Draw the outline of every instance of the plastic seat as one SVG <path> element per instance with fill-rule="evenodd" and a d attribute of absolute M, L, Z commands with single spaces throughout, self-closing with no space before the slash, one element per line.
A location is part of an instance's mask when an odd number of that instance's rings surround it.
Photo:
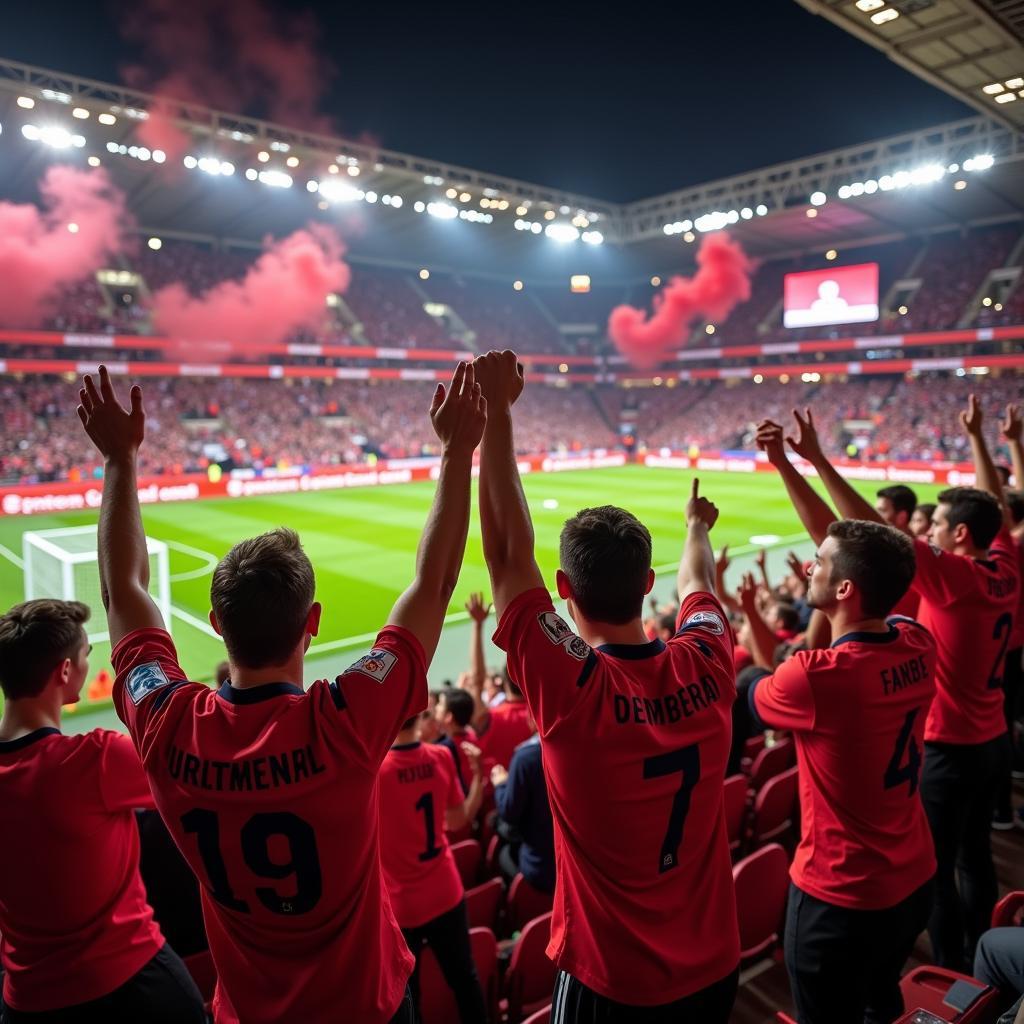
<path fill-rule="evenodd" d="M 504 887 L 500 878 L 492 878 L 487 881 L 466 891 L 465 896 L 468 920 L 471 928 L 484 927 L 496 932 L 496 927 L 498 915 L 504 893 Z"/>
<path fill-rule="evenodd" d="M 741 948 L 741 962 L 751 962 L 770 955 L 779 943 L 785 912 L 789 882 L 787 853 L 779 844 L 769 844 L 746 857 L 734 866 L 733 870 Z"/>
<path fill-rule="evenodd" d="M 520 872 L 513 880 L 509 889 L 507 899 L 508 926 L 512 932 L 522 929 L 526 923 L 549 912 L 553 903 L 553 894 L 540 891 L 530 884 Z"/>
<path fill-rule="evenodd" d="M 528 922 L 514 948 L 505 977 L 505 995 L 507 999 L 509 1024 L 517 1024 L 526 1016 L 534 1014 L 551 1002 L 556 970 L 554 963 L 547 957 L 546 950 L 550 937 L 552 914 L 548 913 Z"/>
<path fill-rule="evenodd" d="M 463 884 L 464 888 L 468 889 L 474 886 L 477 882 L 483 851 L 477 840 L 469 839 L 451 845 L 451 850 Z"/>
<path fill-rule="evenodd" d="M 484 860 L 484 872 L 488 878 L 501 876 L 501 872 L 498 859 L 501 846 L 503 841 L 499 835 L 495 833 L 490 838 L 486 847 L 486 854 Z"/>
<path fill-rule="evenodd" d="M 905 1006 L 909 1010 L 924 1009 L 946 1020 L 954 1021 L 958 1024 L 980 1024 L 995 1018 L 1001 996 L 997 990 L 963 974 L 933 966 L 922 966 L 911 971 L 901 979 L 900 984 Z M 960 1012 L 944 1002 L 944 997 L 956 981 L 963 981 L 976 987 L 979 991 L 979 997 L 967 1010 Z"/>
<path fill-rule="evenodd" d="M 757 794 L 754 804 L 751 821 L 750 849 L 754 850 L 791 832 L 793 828 L 797 803 L 798 768 L 794 766 L 767 781 Z"/>
<path fill-rule="evenodd" d="M 436 958 L 428 945 L 421 951 L 419 976 L 420 992 L 420 1024 L 449 1024 L 460 1019 L 453 992 L 448 986 L 442 974 Z M 469 932 L 473 958 L 488 1010 L 488 1022 L 497 1021 L 497 946 L 493 932 L 486 928 L 472 928 Z"/>
<path fill-rule="evenodd" d="M 1009 893 L 998 902 L 993 910 L 991 922 L 991 927 L 1007 927 L 1020 925 L 1024 916 L 1024 891 L 1014 891 Z"/>
<path fill-rule="evenodd" d="M 750 770 L 749 788 L 755 794 L 772 778 L 784 772 L 795 764 L 795 743 L 791 738 L 787 738 L 770 747 L 766 746 L 754 760 Z"/>
<path fill-rule="evenodd" d="M 742 840 L 747 811 L 747 780 L 743 775 L 737 774 L 726 779 L 724 783 L 724 803 L 730 850 L 734 852 L 740 848 Z"/>

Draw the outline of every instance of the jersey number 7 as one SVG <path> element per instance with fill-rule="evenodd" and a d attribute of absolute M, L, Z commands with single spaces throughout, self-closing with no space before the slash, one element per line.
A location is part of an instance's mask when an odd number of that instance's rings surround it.
<path fill-rule="evenodd" d="M 698 744 L 691 744 L 676 750 L 645 759 L 643 763 L 643 779 L 651 779 L 681 773 L 680 787 L 674 795 L 667 828 L 660 855 L 659 874 L 678 866 L 678 851 L 683 838 L 685 822 L 690 808 L 691 794 L 700 778 L 700 760 Z"/>

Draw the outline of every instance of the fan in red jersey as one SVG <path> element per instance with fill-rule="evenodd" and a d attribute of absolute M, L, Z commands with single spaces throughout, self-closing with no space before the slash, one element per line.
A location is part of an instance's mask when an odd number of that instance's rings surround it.
<path fill-rule="evenodd" d="M 141 388 L 132 387 L 130 412 L 121 407 L 101 366 L 99 388 L 86 376 L 78 415 L 106 462 L 99 534 L 99 564 L 116 673 L 114 704 L 139 750 L 161 815 L 203 887 L 204 912 L 218 981 L 213 1010 L 217 1021 L 254 1023 L 347 1018 L 373 1024 L 414 1019 L 407 982 L 414 965 L 387 900 L 380 864 L 377 772 L 402 723 L 427 705 L 426 672 L 461 565 L 468 527 L 471 462 L 487 414 L 471 367 L 460 363 L 448 390 L 438 384 L 429 413 L 443 449 L 438 489 L 417 557 L 417 577 L 396 603 L 373 648 L 334 680 L 303 689 L 303 656 L 320 624 L 313 570 L 294 533 L 282 528 L 235 546 L 216 568 L 211 589 L 211 622 L 225 640 L 232 678 L 215 692 L 187 680 L 157 608 L 148 594 L 148 561 L 136 487 L 136 457 L 145 432 Z"/>
<path fill-rule="evenodd" d="M 516 462 L 511 410 L 523 387 L 523 371 L 513 352 L 489 352 L 474 364 L 490 409 L 482 447 L 479 489 L 483 545 L 499 624 L 494 641 L 507 652 L 509 676 L 519 681 L 538 726 L 554 821 L 557 877 L 549 954 L 558 966 L 552 1021 L 680 1019 L 726 1024 L 736 992 L 739 945 L 723 801 L 724 770 L 729 751 L 731 708 L 735 698 L 731 633 L 714 591 L 715 563 L 707 536 L 719 513 L 694 490 L 685 510 L 687 536 L 678 578 L 681 605 L 675 636 L 668 642 L 647 640 L 642 622 L 644 600 L 654 583 L 649 532 L 631 513 L 609 506 L 581 511 L 563 528 L 557 585 L 579 632 L 573 630 L 555 611 L 535 560 L 533 529 Z"/>
<path fill-rule="evenodd" d="M 462 1024 L 484 1024 L 487 1010 L 472 956 L 463 886 L 445 831 L 459 832 L 475 819 L 484 793 L 479 750 L 465 743 L 462 748 L 471 765 L 472 778 L 468 794 L 463 794 L 451 756 L 442 746 L 420 742 L 420 715 L 407 719 L 385 759 L 380 774 L 381 857 L 392 906 L 409 948 L 418 960 L 411 984 L 418 1013 L 418 961 L 424 943 L 432 948 L 444 977 L 455 994 Z"/>
<path fill-rule="evenodd" d="M 936 643 L 926 629 L 910 619 L 889 616 L 911 585 L 916 567 L 912 540 L 895 527 L 856 520 L 836 521 L 831 510 L 787 458 L 781 426 L 766 420 L 758 426 L 757 443 L 780 474 L 795 508 L 818 549 L 809 577 L 808 604 L 828 620 L 833 640 L 829 648 L 799 651 L 752 683 L 747 695 L 756 726 L 790 730 L 794 733 L 799 769 L 801 840 L 792 865 L 784 949 L 794 999 L 801 1022 L 894 1022 L 904 1011 L 899 979 L 908 956 L 931 911 L 936 860 L 919 786 L 926 718 L 935 690 Z M 776 638 L 757 612 L 754 581 L 747 576 L 741 593 L 759 664 L 770 666 Z"/>
<path fill-rule="evenodd" d="M 0 730 L 0 796 L 4 819 L 4 837 L 0 847 L 0 950 L 4 971 L 0 1018 L 5 1024 L 61 1022 L 83 1024 L 99 1020 L 145 1020 L 160 1024 L 201 1024 L 205 1019 L 201 996 L 179 957 L 165 942 L 148 903 L 139 870 L 140 842 L 133 809 L 152 806 L 152 797 L 138 755 L 125 735 L 102 729 L 65 737 L 60 731 L 62 707 L 77 702 L 88 672 L 89 643 L 83 626 L 91 611 L 81 602 L 34 600 L 15 606 L 0 618 L 0 679 L 5 701 Z"/>

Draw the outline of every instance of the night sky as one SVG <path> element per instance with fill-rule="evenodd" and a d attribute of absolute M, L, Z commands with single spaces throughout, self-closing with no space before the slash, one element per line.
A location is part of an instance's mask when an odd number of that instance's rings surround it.
<path fill-rule="evenodd" d="M 267 0 L 281 12 L 310 10 L 319 24 L 319 49 L 337 69 L 320 107 L 347 137 L 371 136 L 386 147 L 617 201 L 633 200 L 772 163 L 972 115 L 971 109 L 899 68 L 881 54 L 788 0 L 683 2 L 672 13 L 655 4 L 579 5 L 556 3 L 489 8 L 481 4 L 325 3 L 290 4 Z M 74 0 L 22 5 L 16 15 L 4 19 L 0 56 L 107 81 L 119 81 L 119 68 L 138 55 L 118 35 L 120 6 Z"/>

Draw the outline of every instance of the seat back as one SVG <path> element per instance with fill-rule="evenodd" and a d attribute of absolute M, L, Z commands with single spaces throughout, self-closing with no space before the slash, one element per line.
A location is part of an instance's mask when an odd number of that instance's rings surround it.
<path fill-rule="evenodd" d="M 464 888 L 468 889 L 476 884 L 483 855 L 482 847 L 475 839 L 468 839 L 451 845 L 451 850 Z"/>
<path fill-rule="evenodd" d="M 428 945 L 421 950 L 419 969 L 420 1001 L 420 1024 L 447 1024 L 460 1018 L 453 991 L 447 985 L 433 951 Z M 497 945 L 493 932 L 486 928 L 472 928 L 469 933 L 472 954 L 488 1011 L 488 1022 L 497 1021 Z"/>
<path fill-rule="evenodd" d="M 906 1008 L 926 1010 L 946 1020 L 954 1021 L 958 1024 L 979 1024 L 994 1018 L 1000 996 L 997 990 L 965 975 L 939 967 L 923 966 L 909 972 L 901 978 L 900 986 Z M 945 1003 L 944 999 L 952 985 L 960 980 L 979 989 L 978 998 L 967 1010 L 960 1012 Z"/>
<path fill-rule="evenodd" d="M 724 785 L 724 803 L 730 850 L 734 851 L 739 849 L 742 840 L 747 810 L 747 780 L 743 775 L 737 774 L 726 779 Z"/>
<path fill-rule="evenodd" d="M 785 738 L 771 747 L 765 747 L 757 756 L 752 765 L 750 775 L 750 788 L 756 793 L 770 779 L 780 774 L 792 766 L 795 762 L 795 744 L 791 738 Z"/>
<path fill-rule="evenodd" d="M 733 869 L 740 937 L 741 961 L 749 961 L 762 958 L 773 950 L 780 940 L 788 891 L 788 859 L 785 850 L 779 844 L 769 844 L 746 857 L 735 865 Z"/>
<path fill-rule="evenodd" d="M 794 766 L 768 780 L 757 794 L 753 807 L 751 829 L 751 849 L 756 849 L 766 843 L 777 839 L 791 830 L 794 822 L 797 800 L 798 767 Z"/>
<path fill-rule="evenodd" d="M 504 888 L 500 878 L 491 878 L 487 882 L 466 891 L 465 896 L 468 920 L 471 928 L 484 927 L 495 931 L 499 909 L 503 898 Z"/>
<path fill-rule="evenodd" d="M 524 1015 L 535 1013 L 551 1000 L 556 970 L 553 962 L 547 957 L 546 950 L 550 938 L 551 914 L 547 913 L 525 924 L 519 939 L 514 948 L 505 979 L 505 990 L 508 1001 L 509 1015 L 509 1024 L 521 1021 Z"/>
<path fill-rule="evenodd" d="M 993 910 L 991 922 L 991 927 L 1008 927 L 1020 925 L 1024 916 L 1024 891 L 1018 891 L 1009 892 L 998 902 Z"/>
<path fill-rule="evenodd" d="M 553 894 L 540 891 L 530 884 L 520 872 L 513 880 L 509 890 L 507 899 L 508 917 L 508 926 L 513 931 L 522 929 L 526 923 L 549 912 L 553 904 Z"/>

